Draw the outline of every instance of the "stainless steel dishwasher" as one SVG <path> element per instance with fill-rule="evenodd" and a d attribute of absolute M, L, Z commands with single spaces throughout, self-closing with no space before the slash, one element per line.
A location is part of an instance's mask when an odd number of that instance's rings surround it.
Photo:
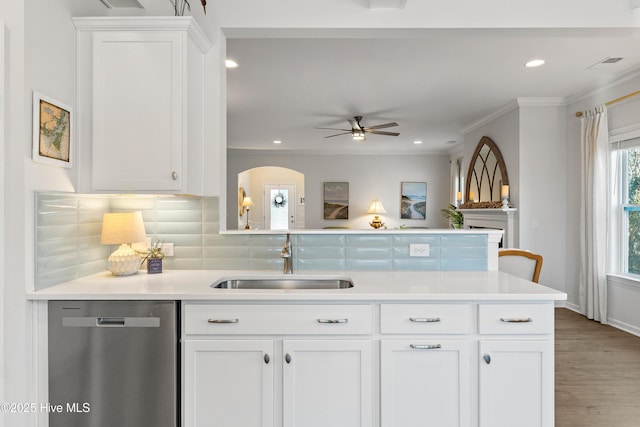
<path fill-rule="evenodd" d="M 50 301 L 48 306 L 49 378 L 50 427 L 175 427 L 179 425 L 179 305 L 174 301 Z"/>

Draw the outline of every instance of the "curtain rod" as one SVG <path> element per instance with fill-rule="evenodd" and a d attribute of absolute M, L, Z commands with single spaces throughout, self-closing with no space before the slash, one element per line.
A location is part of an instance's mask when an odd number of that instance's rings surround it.
<path fill-rule="evenodd" d="M 622 101 L 638 95 L 640 95 L 640 91 L 636 91 L 634 92 L 633 92 L 605 103 L 605 106 L 609 106 Z M 584 113 L 584 112 L 580 111 L 575 113 L 576 117 L 582 117 Z"/>

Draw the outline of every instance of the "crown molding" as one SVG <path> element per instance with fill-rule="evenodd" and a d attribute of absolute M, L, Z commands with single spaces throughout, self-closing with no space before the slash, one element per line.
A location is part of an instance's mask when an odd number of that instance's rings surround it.
<path fill-rule="evenodd" d="M 515 109 L 522 107 L 538 107 L 559 106 L 563 106 L 567 105 L 565 98 L 559 97 L 519 97 L 492 113 L 465 127 L 460 130 L 461 134 L 465 135 L 478 128 Z"/>
<path fill-rule="evenodd" d="M 204 54 L 213 48 L 211 44 L 204 32 L 193 17 L 159 16 L 128 16 L 118 17 L 102 16 L 100 17 L 76 17 L 72 18 L 73 23 L 77 31 L 185 31 L 201 50 Z"/>

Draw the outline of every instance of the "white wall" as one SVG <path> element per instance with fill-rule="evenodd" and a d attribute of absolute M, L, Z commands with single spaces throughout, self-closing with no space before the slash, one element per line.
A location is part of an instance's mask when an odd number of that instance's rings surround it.
<path fill-rule="evenodd" d="M 510 202 L 518 209 L 515 219 L 515 246 L 533 251 L 544 256 L 544 261 L 540 283 L 562 291 L 566 288 L 565 222 L 566 198 L 564 191 L 566 180 L 566 109 L 562 102 L 556 99 L 519 99 L 504 109 L 503 113 L 480 123 L 465 135 L 465 170 L 479 140 L 484 136 L 490 137 L 499 148 L 504 158 L 510 185 Z"/>
<path fill-rule="evenodd" d="M 279 166 L 297 170 L 305 174 L 305 228 L 319 229 L 328 226 L 349 226 L 353 228 L 370 228 L 368 222 L 372 219 L 372 215 L 366 213 L 370 203 L 376 197 L 382 201 L 387 213 L 380 216 L 389 229 L 404 226 L 427 226 L 431 228 L 440 228 L 449 226 L 439 210 L 446 208 L 449 202 L 449 155 L 404 156 L 400 155 L 371 156 L 363 155 L 334 156 L 324 155 L 286 155 L 261 152 L 243 152 L 231 149 L 228 157 L 227 218 L 234 218 L 234 208 L 232 204 L 237 193 L 237 174 L 247 169 L 260 166 Z M 409 220 L 400 218 L 400 190 L 402 181 L 427 182 L 427 220 Z M 323 220 L 323 182 L 349 182 L 350 199 L 349 220 Z M 229 229 L 235 228 L 231 223 Z"/>
<path fill-rule="evenodd" d="M 76 88 L 75 33 L 69 17 L 78 14 L 99 14 L 106 10 L 97 2 L 79 2 L 72 0 L 28 0 L 30 1 L 0 2 L 0 19 L 5 20 L 8 28 L 8 64 L 7 75 L 8 101 L 4 173 L 6 197 L 4 224 L 5 244 L 3 300 L 5 319 L 9 319 L 4 325 L 3 402 L 34 402 L 32 384 L 35 374 L 32 370 L 32 306 L 26 301 L 25 292 L 34 286 L 34 192 L 39 189 L 73 191 L 75 182 L 75 169 L 65 169 L 34 163 L 31 159 L 32 90 L 36 90 L 72 106 L 76 105 Z M 23 414 L 4 414 L 3 425 L 14 426 L 27 426 L 35 415 Z"/>
<path fill-rule="evenodd" d="M 545 257 L 539 283 L 562 291 L 566 289 L 566 271 L 567 263 L 576 261 L 566 258 L 565 223 L 566 195 L 563 190 L 566 185 L 566 163 L 567 159 L 566 128 L 566 107 L 552 100 L 546 103 L 544 99 L 539 103 L 526 102 L 520 108 L 519 119 L 520 147 L 519 151 L 518 214 L 519 220 L 518 225 L 520 247 L 542 254 Z"/>
<path fill-rule="evenodd" d="M 2 344 L 3 348 L 2 373 L 2 401 L 21 401 L 28 397 L 27 390 L 26 364 L 22 360 L 28 355 L 26 333 L 28 329 L 24 296 L 24 219 L 23 154 L 21 141 L 24 141 L 24 119 L 23 114 L 25 101 L 23 97 L 24 77 L 24 6 L 18 2 L 0 2 L 0 19 L 4 20 L 6 25 L 5 37 L 6 106 L 12 106 L 6 110 L 5 144 L 2 168 L 4 175 L 3 227 L 4 265 L 2 283 L 2 309 L 3 319 Z M 7 414 L 1 413 L 1 425 L 22 425 L 9 419 Z"/>

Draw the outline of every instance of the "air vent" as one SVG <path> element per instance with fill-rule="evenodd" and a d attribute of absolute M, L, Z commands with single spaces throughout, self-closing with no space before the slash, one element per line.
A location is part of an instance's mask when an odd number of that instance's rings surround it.
<path fill-rule="evenodd" d="M 137 0 L 98 0 L 103 4 L 109 9 L 114 8 L 144 8 L 142 4 Z"/>
<path fill-rule="evenodd" d="M 611 64 L 616 63 L 624 59 L 620 57 L 614 57 L 612 58 L 608 58 L 601 62 L 603 64 Z"/>
<path fill-rule="evenodd" d="M 625 58 L 619 57 L 607 57 L 587 67 L 588 70 L 610 70 L 614 68 L 616 63 L 617 64 Z"/>

